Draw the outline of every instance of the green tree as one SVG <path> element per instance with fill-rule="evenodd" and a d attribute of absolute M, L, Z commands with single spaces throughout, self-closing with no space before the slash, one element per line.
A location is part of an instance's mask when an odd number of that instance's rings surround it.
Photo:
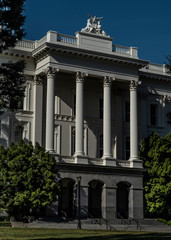
<path fill-rule="evenodd" d="M 166 219 L 166 220 L 171 219 L 171 133 L 166 136 L 165 138 L 158 135 L 158 133 L 154 133 L 142 141 L 142 146 L 140 152 L 140 157 L 144 162 L 144 166 L 146 170 L 144 178 L 145 200 L 145 211 L 147 216 L 156 217 L 160 217 Z"/>
<path fill-rule="evenodd" d="M 0 53 L 6 50 L 10 47 L 14 47 L 17 42 L 22 39 L 25 34 L 23 26 L 25 20 L 25 16 L 23 16 L 23 9 L 25 0 L 0 0 Z M 3 108 L 11 110 L 16 110 L 18 107 L 18 103 L 23 99 L 25 90 L 24 87 L 25 80 L 22 72 L 23 72 L 25 65 L 24 61 L 19 61 L 15 63 L 11 62 L 0 64 L 0 109 L 4 109 Z"/>
<path fill-rule="evenodd" d="M 17 42 L 18 41 L 22 39 L 22 38 L 25 34 L 23 27 L 24 22 L 26 17 L 22 15 L 25 0 L 0 0 L 0 52 L 9 48 L 10 47 L 14 47 Z"/>
<path fill-rule="evenodd" d="M 48 153 L 37 143 L 36 144 L 35 149 L 31 143 L 27 144 L 22 141 L 17 145 L 11 144 L 10 148 L 5 149 L 4 147 L 0 146 L 0 205 L 4 207 L 9 214 L 9 215 L 14 217 L 18 220 L 22 220 L 26 218 L 31 215 L 39 215 L 47 205 L 51 204 L 56 198 L 59 188 L 56 177 L 57 171 L 57 164 L 53 156 Z"/>

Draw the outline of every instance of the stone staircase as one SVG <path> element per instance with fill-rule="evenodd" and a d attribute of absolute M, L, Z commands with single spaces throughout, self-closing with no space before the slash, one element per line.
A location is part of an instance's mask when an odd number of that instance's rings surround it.
<path fill-rule="evenodd" d="M 171 226 L 169 226 L 163 223 L 158 222 L 156 219 L 118 219 L 111 221 L 109 221 L 105 219 L 98 219 L 92 218 L 94 219 L 88 218 L 90 219 L 81 220 L 81 228 L 83 229 L 104 230 L 123 231 L 121 230 L 128 231 L 140 231 L 161 232 L 171 232 Z M 78 220 L 72 220 L 64 221 L 52 219 L 41 219 L 39 220 L 28 223 L 16 222 L 11 222 L 12 226 L 15 227 L 19 227 L 38 228 L 46 228 L 67 229 L 77 229 Z"/>

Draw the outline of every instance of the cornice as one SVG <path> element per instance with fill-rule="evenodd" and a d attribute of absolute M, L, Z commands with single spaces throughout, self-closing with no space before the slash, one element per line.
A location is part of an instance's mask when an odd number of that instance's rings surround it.
<path fill-rule="evenodd" d="M 120 175 L 120 174 L 123 175 L 123 174 L 133 176 L 142 176 L 145 170 L 145 169 L 130 168 L 126 167 L 124 167 L 126 168 L 117 166 L 115 167 L 108 166 L 92 165 L 77 164 L 71 163 L 60 163 L 59 161 L 58 165 L 59 171 L 61 171 L 66 172 L 64 171 L 70 172 L 74 172 L 74 173 L 78 171 L 79 172 L 87 173 L 88 172 L 89 174 L 96 173 L 100 174 L 109 175 L 113 174 Z"/>
<path fill-rule="evenodd" d="M 142 77 L 148 79 L 160 80 L 170 82 L 171 80 L 171 75 L 170 75 L 166 73 L 162 73 L 164 74 L 149 72 L 149 71 L 147 72 L 139 70 L 139 75 L 140 79 Z"/>
<path fill-rule="evenodd" d="M 24 51 L 25 50 L 20 50 L 12 48 L 10 48 L 10 49 L 1 53 L 2 56 L 18 57 L 23 58 L 35 60 L 34 59 L 32 56 L 32 52 Z"/>
<path fill-rule="evenodd" d="M 147 65 L 149 62 L 147 61 L 133 58 L 124 56 L 119 56 L 113 52 L 113 54 L 111 54 L 89 50 L 84 49 L 73 46 L 66 46 L 58 44 L 54 44 L 46 42 L 34 50 L 33 49 L 32 56 L 37 59 L 46 52 L 50 52 L 52 51 L 60 53 L 71 54 L 77 56 L 83 57 L 91 59 L 106 60 L 104 61 L 114 62 L 122 64 L 126 64 L 135 66 L 139 68 L 141 68 Z"/>

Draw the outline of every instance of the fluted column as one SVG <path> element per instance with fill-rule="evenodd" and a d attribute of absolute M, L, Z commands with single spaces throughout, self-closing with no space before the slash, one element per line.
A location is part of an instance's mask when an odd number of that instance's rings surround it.
<path fill-rule="evenodd" d="M 80 156 L 84 155 L 84 142 L 83 144 L 84 136 L 83 134 L 84 126 L 83 112 L 84 102 L 83 104 L 84 98 L 84 93 L 83 88 L 84 90 L 84 85 L 85 73 L 77 72 L 76 77 L 76 125 L 75 138 L 76 136 L 75 143 L 76 141 L 75 148 L 75 156 Z"/>
<path fill-rule="evenodd" d="M 130 86 L 130 159 L 129 159 L 131 163 L 131 167 L 138 167 L 138 168 L 142 167 L 142 160 L 141 162 L 138 158 L 138 120 L 137 103 L 137 88 L 140 83 L 139 81 L 131 81 Z"/>
<path fill-rule="evenodd" d="M 113 159 L 111 148 L 111 90 L 112 80 L 114 80 L 110 77 L 106 76 L 104 78 L 103 88 L 104 92 L 104 96 L 103 119 L 103 153 L 104 165 L 115 165 L 115 163 Z"/>
<path fill-rule="evenodd" d="M 47 96 L 46 113 L 46 150 L 50 152 L 54 152 L 54 89 L 55 83 L 54 85 L 55 79 L 55 75 L 57 71 L 56 69 L 49 67 L 47 70 Z"/>

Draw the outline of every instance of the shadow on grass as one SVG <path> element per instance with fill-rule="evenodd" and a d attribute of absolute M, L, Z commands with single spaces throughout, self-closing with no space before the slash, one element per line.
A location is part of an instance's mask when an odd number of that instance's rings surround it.
<path fill-rule="evenodd" d="M 171 233 L 153 233 L 129 234 L 117 234 L 113 233 L 112 235 L 111 233 L 108 235 L 102 236 L 98 236 L 80 237 L 82 236 L 76 237 L 77 238 L 71 236 L 67 238 L 61 238 L 57 237 L 53 238 L 49 237 L 45 238 L 34 238 L 37 240 L 59 240 L 57 239 L 68 240 L 80 239 L 83 240 L 171 240 Z M 33 240 L 30 238 L 28 238 L 28 240 Z"/>

